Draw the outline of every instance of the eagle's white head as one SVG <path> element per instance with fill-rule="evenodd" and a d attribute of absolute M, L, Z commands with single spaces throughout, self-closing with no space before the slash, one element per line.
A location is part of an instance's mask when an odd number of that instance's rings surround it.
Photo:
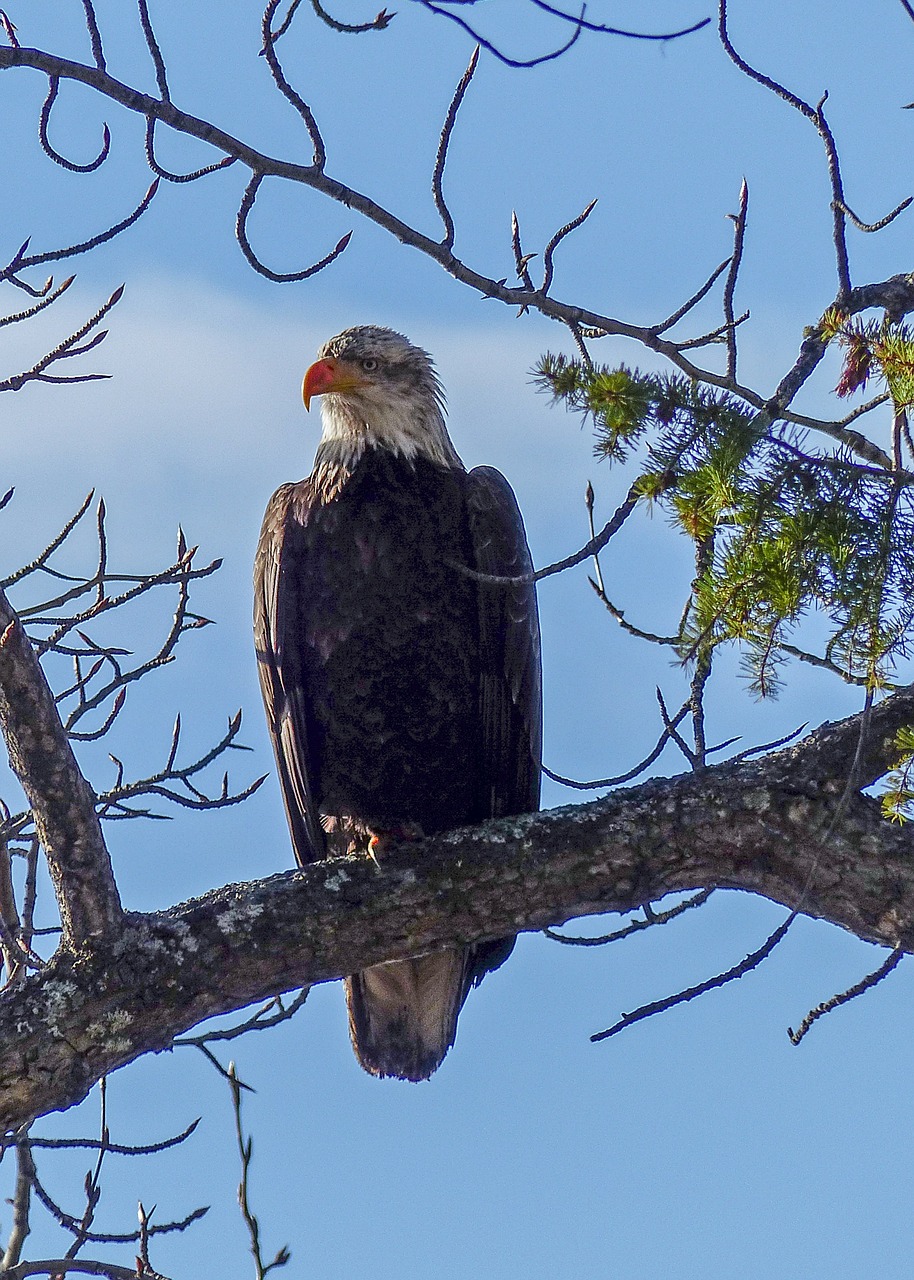
<path fill-rule="evenodd" d="M 315 466 L 341 466 L 350 470 L 369 446 L 382 447 L 407 458 L 423 456 L 444 466 L 463 467 L 444 424 L 444 393 L 429 354 L 394 331 L 379 326 L 359 326 L 345 330 L 325 343 L 305 375 L 302 391 L 306 409 L 314 396 L 322 395 L 322 435 Z"/>

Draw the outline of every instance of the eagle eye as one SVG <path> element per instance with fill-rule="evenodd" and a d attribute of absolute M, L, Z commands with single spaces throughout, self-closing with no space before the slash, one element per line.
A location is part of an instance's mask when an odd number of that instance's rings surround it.
<path fill-rule="evenodd" d="M 365 358 L 361 363 L 363 370 L 367 372 L 374 372 L 378 367 L 378 360 L 374 358 Z"/>

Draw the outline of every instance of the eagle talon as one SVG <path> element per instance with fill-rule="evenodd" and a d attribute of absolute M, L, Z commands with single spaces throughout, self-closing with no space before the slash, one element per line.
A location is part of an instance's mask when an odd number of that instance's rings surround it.
<path fill-rule="evenodd" d="M 401 843 L 420 841 L 426 837 L 420 823 L 405 823 L 397 826 L 373 831 L 370 837 L 368 848 L 369 855 L 380 869 L 382 859 Z"/>

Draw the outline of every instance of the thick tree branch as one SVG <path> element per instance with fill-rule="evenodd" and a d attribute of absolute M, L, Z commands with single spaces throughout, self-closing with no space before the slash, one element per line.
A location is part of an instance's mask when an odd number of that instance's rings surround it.
<path fill-rule="evenodd" d="M 37 1114 L 79 1102 L 100 1076 L 148 1051 L 162 1050 L 199 1020 L 306 984 L 331 980 L 381 961 L 608 911 L 628 911 L 673 891 L 720 887 L 748 890 L 841 926 L 868 940 L 914 952 L 914 833 L 882 820 L 877 802 L 857 794 L 841 800 L 859 739 L 859 716 L 822 727 L 803 742 L 752 763 L 733 763 L 615 793 L 594 803 L 486 823 L 392 850 L 378 867 L 371 858 L 336 859 L 245 885 L 228 886 L 163 913 L 126 916 L 120 935 L 78 955 L 61 952 L 48 968 L 0 996 L 0 1121 L 11 1129 Z M 864 755 L 867 775 L 891 764 L 893 730 L 914 718 L 914 685 L 889 698 L 873 712 L 873 731 Z"/>
<path fill-rule="evenodd" d="M 5 595 L 0 590 L 0 725 L 10 753 L 10 762 L 32 806 L 37 833 L 46 852 L 61 915 L 64 945 L 73 949 L 114 936 L 120 927 L 121 907 L 109 857 L 95 809 L 95 794 L 79 769 L 56 710 L 54 699 L 33 649 Z"/>

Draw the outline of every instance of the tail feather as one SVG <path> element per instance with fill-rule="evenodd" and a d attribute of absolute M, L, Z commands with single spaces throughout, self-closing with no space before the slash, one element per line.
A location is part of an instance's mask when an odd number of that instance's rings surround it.
<path fill-rule="evenodd" d="M 357 1058 L 364 1069 L 375 1076 L 390 1076 L 416 1081 L 431 1077 L 454 1042 L 458 1016 L 471 981 L 469 948 L 452 948 L 409 960 L 389 962 L 369 968 L 346 979 L 345 984 L 351 1038 Z"/>

